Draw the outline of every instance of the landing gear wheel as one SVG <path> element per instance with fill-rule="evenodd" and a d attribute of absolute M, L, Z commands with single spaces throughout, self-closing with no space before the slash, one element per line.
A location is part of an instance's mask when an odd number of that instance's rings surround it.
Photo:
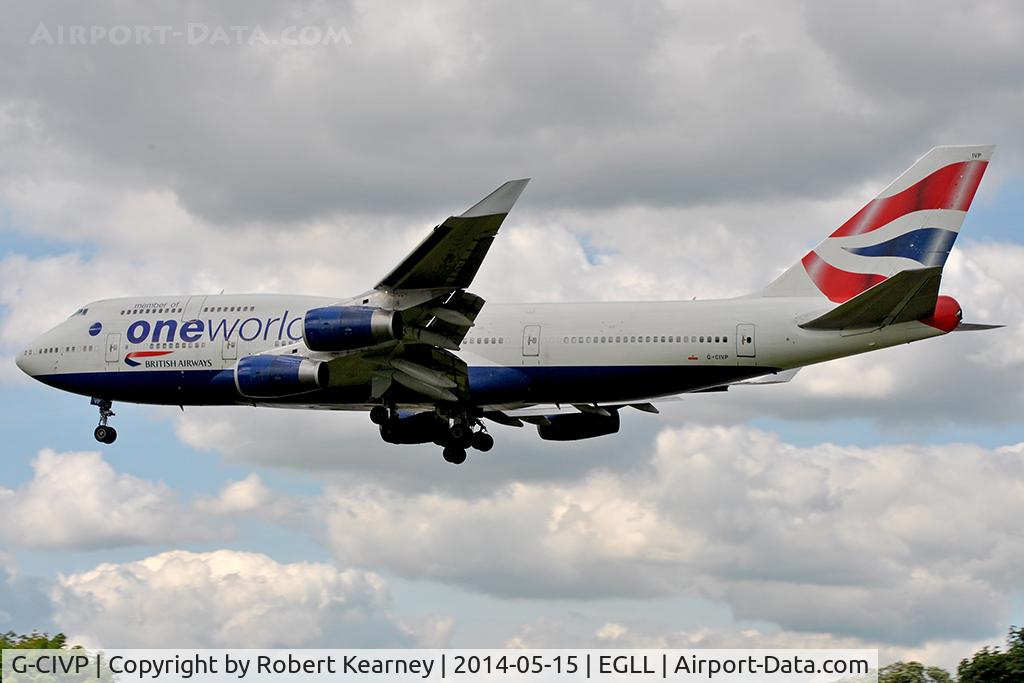
<path fill-rule="evenodd" d="M 467 457 L 466 450 L 463 448 L 456 446 L 446 446 L 443 450 L 443 457 L 445 461 L 456 465 L 464 463 Z"/>
<path fill-rule="evenodd" d="M 389 420 L 389 411 L 384 405 L 378 405 L 371 409 L 369 414 L 371 422 L 377 425 L 383 425 Z"/>
<path fill-rule="evenodd" d="M 468 428 L 462 422 L 456 422 L 450 427 L 449 434 L 452 441 L 457 442 L 464 440 L 469 432 Z"/>
<path fill-rule="evenodd" d="M 494 445 L 494 439 L 488 433 L 480 431 L 473 435 L 472 447 L 482 452 L 490 451 Z"/>
<path fill-rule="evenodd" d="M 104 425 L 98 425 L 94 431 L 94 436 L 97 441 L 106 444 L 111 444 L 117 439 L 117 433 L 115 428 Z"/>
<path fill-rule="evenodd" d="M 109 444 L 113 443 L 117 436 L 116 430 L 112 427 L 108 426 L 108 419 L 115 415 L 112 409 L 112 403 L 109 399 L 91 398 L 91 405 L 97 406 L 99 410 L 100 416 L 99 424 L 94 431 L 94 436 L 96 440 L 102 443 Z"/>
<path fill-rule="evenodd" d="M 468 424 L 461 422 L 456 422 L 449 428 L 448 435 L 449 444 L 457 446 L 464 449 L 472 446 L 474 436 Z"/>

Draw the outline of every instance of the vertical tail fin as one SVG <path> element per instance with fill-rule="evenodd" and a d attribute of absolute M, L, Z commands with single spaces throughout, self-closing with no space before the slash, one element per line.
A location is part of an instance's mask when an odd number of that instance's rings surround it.
<path fill-rule="evenodd" d="M 762 291 L 763 296 L 822 296 L 835 303 L 842 303 L 902 271 L 944 265 L 975 194 L 995 145 L 934 147 L 871 201 L 810 252 Z"/>

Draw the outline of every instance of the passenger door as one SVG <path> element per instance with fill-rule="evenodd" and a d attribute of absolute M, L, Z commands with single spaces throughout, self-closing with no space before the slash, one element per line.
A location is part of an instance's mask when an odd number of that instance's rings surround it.
<path fill-rule="evenodd" d="M 756 357 L 755 334 L 755 324 L 738 324 L 736 333 L 737 357 Z"/>
<path fill-rule="evenodd" d="M 237 338 L 224 338 L 222 346 L 222 360 L 237 360 Z"/>
<path fill-rule="evenodd" d="M 120 353 L 121 349 L 120 345 L 121 337 L 120 333 L 112 333 L 107 335 L 105 353 L 106 369 L 109 371 L 117 371 L 120 367 Z"/>
<path fill-rule="evenodd" d="M 541 325 L 525 325 L 523 329 L 523 344 L 522 349 L 523 361 L 523 365 L 536 365 L 540 363 L 540 351 L 541 329 Z"/>

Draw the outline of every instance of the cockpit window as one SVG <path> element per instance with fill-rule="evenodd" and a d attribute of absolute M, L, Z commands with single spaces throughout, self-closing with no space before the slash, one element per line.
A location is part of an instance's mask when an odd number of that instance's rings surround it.
<path fill-rule="evenodd" d="M 76 316 L 84 316 L 88 313 L 88 309 L 86 308 L 81 308 L 74 312 L 69 318 L 72 318 Z"/>

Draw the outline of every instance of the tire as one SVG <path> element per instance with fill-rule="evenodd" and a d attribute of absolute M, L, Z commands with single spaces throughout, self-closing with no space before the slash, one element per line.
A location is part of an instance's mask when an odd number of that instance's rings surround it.
<path fill-rule="evenodd" d="M 488 452 L 494 447 L 494 438 L 485 432 L 479 432 L 473 436 L 473 447 L 482 452 Z"/>
<path fill-rule="evenodd" d="M 110 444 L 116 440 L 117 435 L 115 429 L 111 427 L 103 425 L 98 425 L 94 431 L 94 437 L 99 443 Z"/>
<path fill-rule="evenodd" d="M 467 457 L 465 449 L 455 446 L 446 446 L 443 451 L 443 457 L 446 462 L 458 465 L 464 463 Z"/>
<path fill-rule="evenodd" d="M 469 431 L 464 424 L 456 422 L 449 428 L 449 435 L 452 441 L 457 443 L 463 441 L 466 437 Z"/>
<path fill-rule="evenodd" d="M 383 406 L 375 406 L 369 411 L 369 415 L 371 422 L 377 425 L 382 425 L 386 423 L 389 416 L 387 408 Z"/>

